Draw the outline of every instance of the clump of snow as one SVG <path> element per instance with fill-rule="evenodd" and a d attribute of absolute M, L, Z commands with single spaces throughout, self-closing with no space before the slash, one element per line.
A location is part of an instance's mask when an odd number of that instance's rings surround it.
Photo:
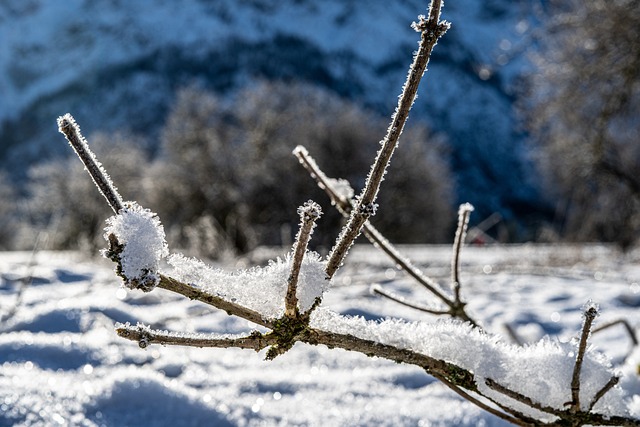
<path fill-rule="evenodd" d="M 168 257 L 168 262 L 174 269 L 171 276 L 181 281 L 190 284 L 206 291 L 220 296 L 226 300 L 236 303 L 260 313 L 267 318 L 280 318 L 284 313 L 285 307 L 284 303 L 287 290 L 287 281 L 291 268 L 291 255 L 287 254 L 283 259 L 279 258 L 275 261 L 270 261 L 266 267 L 257 267 L 232 273 L 208 266 L 199 260 L 186 257 L 180 254 L 175 254 Z M 320 256 L 314 252 L 307 252 L 303 260 L 298 279 L 297 292 L 300 312 L 304 312 L 310 309 L 314 302 L 329 288 L 330 282 L 325 279 L 325 266 Z"/>
<path fill-rule="evenodd" d="M 540 417 L 540 413 L 516 404 L 510 399 L 490 389 L 485 383 L 485 379 L 490 379 L 507 388 L 523 395 L 537 398 L 541 404 L 558 409 L 566 409 L 565 403 L 571 401 L 571 380 L 577 349 L 576 343 L 565 343 L 543 339 L 537 343 L 522 347 L 503 343 L 496 337 L 485 333 L 469 324 L 449 319 L 438 321 L 434 323 L 412 322 L 396 319 L 388 319 L 380 322 L 366 320 L 361 317 L 346 317 L 327 310 L 318 310 L 312 315 L 311 326 L 325 331 L 353 335 L 359 338 L 410 350 L 437 359 L 452 363 L 473 373 L 479 388 L 484 393 L 531 416 Z M 615 375 L 608 360 L 601 354 L 588 350 L 583 361 L 581 376 L 581 396 L 582 408 L 586 410 L 597 392 Z M 628 415 L 618 388 L 608 392 L 594 407 L 595 411 L 610 415 Z"/>
<path fill-rule="evenodd" d="M 123 274 L 127 279 L 126 283 L 127 287 L 148 291 L 152 290 L 159 282 L 160 278 L 158 272 L 160 261 L 169 255 L 168 248 L 165 238 L 164 229 L 156 214 L 147 209 L 143 208 L 134 202 L 130 202 L 116 215 L 108 219 L 104 237 L 108 240 L 110 235 L 114 235 L 119 243 L 123 248 L 119 256 Z"/>

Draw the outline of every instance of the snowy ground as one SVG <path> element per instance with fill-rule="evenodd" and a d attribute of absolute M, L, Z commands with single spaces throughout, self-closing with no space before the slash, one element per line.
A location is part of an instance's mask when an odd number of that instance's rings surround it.
<path fill-rule="evenodd" d="M 419 369 L 340 350 L 299 345 L 270 363 L 251 350 L 203 349 L 152 346 L 143 350 L 134 343 L 117 337 L 113 331 L 114 322 L 143 322 L 155 328 L 182 331 L 238 333 L 250 329 L 250 325 L 202 304 L 157 289 L 148 294 L 122 289 L 107 260 L 88 260 L 79 254 L 42 252 L 33 257 L 28 253 L 0 253 L 0 408 L 0 426 L 26 425 L 139 426 L 254 426 L 269 425 L 354 426 L 501 426 L 505 423 L 462 400 Z M 510 341 L 504 325 L 509 325 L 523 341 L 534 342 L 547 335 L 566 342 L 578 334 L 581 322 L 580 308 L 590 299 L 601 305 L 599 324 L 623 318 L 636 330 L 640 325 L 640 253 L 623 255 L 605 246 L 506 246 L 463 249 L 463 294 L 469 302 L 469 312 L 491 331 Z M 382 255 L 368 245 L 353 250 L 333 289 L 325 297 L 324 306 L 338 312 L 373 319 L 389 317 L 436 321 L 421 313 L 371 295 L 368 288 L 375 282 L 416 302 L 430 302 L 429 295 L 398 270 Z M 609 355 L 625 374 L 620 384 L 630 396 L 640 392 L 640 351 L 623 361 L 632 343 L 621 325 L 594 335 L 592 345 Z M 433 277 L 446 284 L 449 277 L 450 247 L 409 247 L 403 249 Z M 16 313 L 7 319 L 22 288 L 23 292 Z M 254 261 L 264 262 L 263 254 L 254 254 Z"/>

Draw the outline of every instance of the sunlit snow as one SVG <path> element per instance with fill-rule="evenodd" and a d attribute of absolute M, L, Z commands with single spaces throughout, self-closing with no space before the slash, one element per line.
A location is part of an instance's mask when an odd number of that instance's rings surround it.
<path fill-rule="evenodd" d="M 150 346 L 145 349 L 114 334 L 114 323 L 140 322 L 162 330 L 193 333 L 242 334 L 256 327 L 205 305 L 158 289 L 148 293 L 122 288 L 108 260 L 89 260 L 76 253 L 0 253 L 0 315 L 3 319 L 0 340 L 0 425 L 161 426 L 188 425 L 241 426 L 276 425 L 345 426 L 504 426 L 508 424 L 466 402 L 418 368 L 337 349 L 299 345 L 271 362 L 250 350 Z M 497 337 L 470 332 L 448 320 L 435 318 L 369 294 L 370 284 L 377 284 L 414 302 L 431 303 L 429 296 L 372 247 L 356 246 L 324 297 L 323 309 L 314 316 L 314 324 L 339 329 L 354 323 L 358 334 L 374 334 L 380 339 L 440 357 L 452 357 L 448 346 L 470 348 L 455 355 L 455 362 L 471 367 L 483 356 L 472 352 L 479 347 L 495 358 L 481 375 L 494 375 L 502 369 L 506 382 L 522 392 L 548 396 L 570 396 L 571 359 L 582 322 L 581 308 L 590 299 L 601 307 L 595 326 L 625 318 L 636 331 L 640 320 L 640 253 L 621 254 L 606 246 L 518 246 L 465 248 L 462 255 L 462 294 L 469 302 L 468 311 Z M 608 379 L 598 354 L 605 354 L 622 376 L 619 386 L 595 409 L 608 411 L 612 399 L 628 406 L 635 416 L 640 416 L 640 379 L 637 372 L 640 356 L 638 349 L 623 361 L 632 344 L 621 324 L 592 335 L 585 371 L 597 384 Z M 444 285 L 449 280 L 451 247 L 401 247 L 420 266 Z M 279 269 L 286 283 L 287 260 L 270 264 L 258 252 L 246 262 L 263 264 L 262 270 Z M 507 324 L 527 346 L 517 347 L 506 332 Z M 15 315 L 5 318 L 22 288 L 22 298 Z M 268 259 L 284 258 L 286 249 L 269 252 Z M 327 310 L 347 317 L 325 323 L 332 315 Z M 234 271 L 237 266 L 219 265 L 220 271 Z M 594 392 L 585 385 L 584 397 Z"/>

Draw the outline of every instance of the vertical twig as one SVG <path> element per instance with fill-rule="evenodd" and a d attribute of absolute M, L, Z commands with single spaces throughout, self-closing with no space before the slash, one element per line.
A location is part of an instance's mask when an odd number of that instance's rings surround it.
<path fill-rule="evenodd" d="M 98 188 L 116 214 L 123 209 L 123 201 L 108 175 L 96 158 L 94 154 L 90 149 L 87 142 L 80 132 L 80 128 L 75 121 L 71 114 L 67 113 L 57 119 L 59 131 L 64 134 L 67 140 L 82 162 Z"/>
<path fill-rule="evenodd" d="M 584 321 L 574 368 L 572 376 L 571 388 L 572 400 L 570 403 L 570 410 L 574 412 L 580 412 L 580 377 L 582 364 L 586 350 L 588 337 L 591 331 L 591 328 L 593 321 L 598 315 L 598 310 L 595 304 L 590 303 L 584 312 Z"/>
<path fill-rule="evenodd" d="M 363 191 L 357 198 L 356 204 L 347 223 L 343 228 L 328 258 L 326 270 L 327 278 L 331 279 L 342 264 L 348 251 L 361 231 L 362 227 L 369 217 L 375 214 L 377 206 L 375 202 L 380 185 L 405 124 L 416 95 L 419 83 L 426 69 L 433 48 L 439 39 L 449 28 L 449 23 L 439 21 L 442 0 L 432 0 L 428 19 L 423 16 L 419 16 L 419 22 L 413 25 L 415 30 L 421 32 L 421 39 L 419 48 L 415 56 L 396 109 L 386 135 L 381 142 L 382 147 L 379 151 L 366 181 Z"/>
<path fill-rule="evenodd" d="M 287 292 L 285 298 L 285 315 L 290 318 L 297 318 L 299 313 L 297 306 L 298 300 L 296 292 L 299 274 L 305 253 L 316 221 L 322 215 L 321 207 L 316 203 L 312 201 L 308 201 L 302 206 L 298 208 L 298 213 L 300 217 L 300 227 L 295 240 L 293 248 L 293 257 L 291 267 L 291 271 L 287 283 Z"/>
<path fill-rule="evenodd" d="M 458 213 L 458 223 L 454 241 L 453 250 L 451 274 L 452 274 L 452 283 L 454 291 L 454 295 L 456 302 L 460 302 L 460 254 L 465 238 L 469 221 L 470 214 L 474 209 L 472 205 L 468 203 L 465 203 L 460 205 Z"/>

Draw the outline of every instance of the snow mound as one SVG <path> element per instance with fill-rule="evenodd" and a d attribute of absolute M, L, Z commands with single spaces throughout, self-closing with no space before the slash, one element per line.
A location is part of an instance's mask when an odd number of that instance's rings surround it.
<path fill-rule="evenodd" d="M 284 302 L 287 290 L 287 280 L 290 274 L 291 266 L 291 255 L 287 254 L 283 259 L 279 258 L 274 261 L 270 261 L 266 267 L 255 267 L 248 270 L 242 270 L 231 274 L 220 269 L 213 268 L 196 259 L 188 258 L 180 254 L 175 254 L 168 257 L 168 262 L 174 269 L 170 274 L 176 279 L 189 284 L 260 313 L 266 318 L 278 318 L 284 315 Z M 297 293 L 299 308 L 302 313 L 309 310 L 314 303 L 329 287 L 330 281 L 325 279 L 325 265 L 320 256 L 314 252 L 308 252 L 303 260 L 298 280 Z"/>

